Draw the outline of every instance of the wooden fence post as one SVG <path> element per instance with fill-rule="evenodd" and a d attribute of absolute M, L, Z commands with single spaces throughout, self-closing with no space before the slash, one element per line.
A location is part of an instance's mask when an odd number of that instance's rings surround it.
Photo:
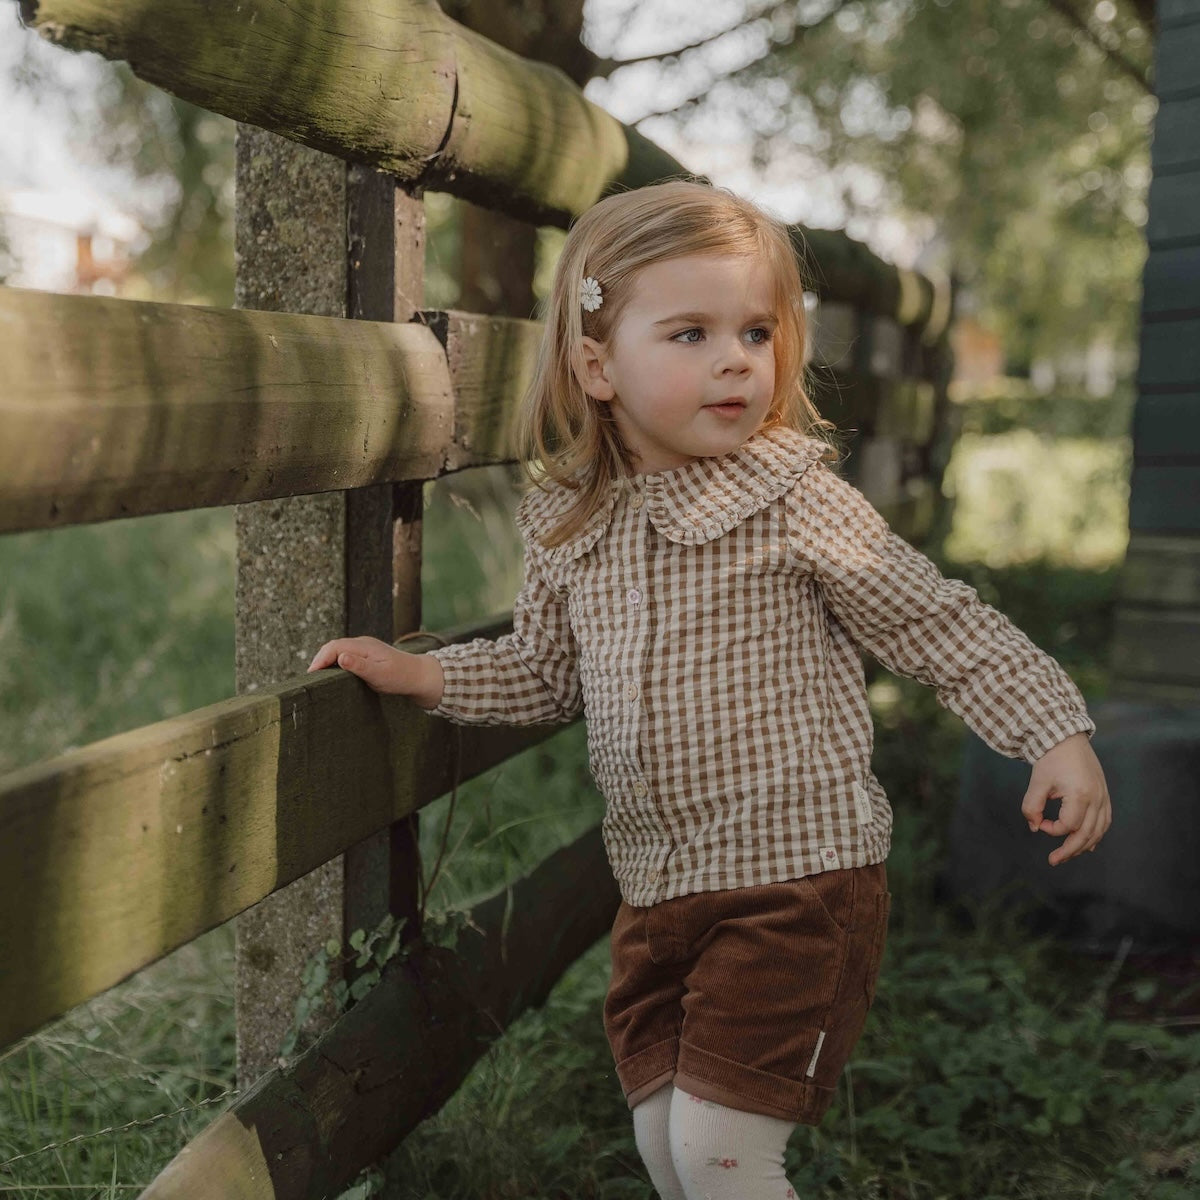
<path fill-rule="evenodd" d="M 394 638 L 397 623 L 412 629 L 420 624 L 420 482 L 394 489 L 389 485 L 243 505 L 237 511 L 237 690 L 242 694 L 300 673 L 323 640 L 349 633 Z M 419 201 L 398 194 L 392 180 L 244 124 L 237 132 L 237 307 L 375 319 L 407 319 L 420 304 L 424 236 Z M 412 906 L 412 895 L 393 896 L 394 880 L 415 882 L 415 822 L 377 836 L 265 900 L 237 920 L 238 1083 L 244 1087 L 276 1064 L 280 1045 L 291 1025 L 305 962 L 325 942 L 376 922 L 389 905 Z M 404 222 L 399 252 L 406 266 L 397 273 L 396 217 Z M 394 576 L 392 560 L 398 550 L 401 563 Z"/>
<path fill-rule="evenodd" d="M 394 485 L 384 484 L 347 492 L 346 556 L 347 628 L 352 634 L 370 634 L 389 641 L 421 627 L 421 582 L 423 482 L 417 481 Z M 419 192 L 412 195 L 397 186 L 393 177 L 368 167 L 351 166 L 348 171 L 348 316 L 359 319 L 406 322 L 415 318 L 423 306 L 425 233 L 424 208 Z M 407 937 L 416 932 L 419 903 L 418 815 L 414 814 L 352 848 L 345 857 L 344 941 L 355 929 L 373 927 L 387 911 L 407 919 Z"/>

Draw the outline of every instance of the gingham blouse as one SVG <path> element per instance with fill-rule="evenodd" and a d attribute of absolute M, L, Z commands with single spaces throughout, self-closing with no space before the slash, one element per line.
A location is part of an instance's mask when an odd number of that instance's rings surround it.
<path fill-rule="evenodd" d="M 624 900 L 640 907 L 689 893 L 780 881 L 825 870 L 880 862 L 889 850 L 892 815 L 885 793 L 870 769 L 873 735 L 859 647 L 891 669 L 936 688 L 937 699 L 1000 753 L 1032 763 L 1066 736 L 1095 730 L 1079 691 L 1061 667 L 965 583 L 943 577 L 928 559 L 894 533 L 862 494 L 820 461 L 823 445 L 789 428 L 756 433 L 735 452 L 613 482 L 605 503 L 579 534 L 549 550 L 536 537 L 567 510 L 575 495 L 559 484 L 524 495 L 515 518 L 525 541 L 525 580 L 513 608 L 513 634 L 435 649 L 445 676 L 444 698 L 431 712 L 462 724 L 560 723 L 585 712 L 591 771 L 607 802 L 603 836 Z"/>

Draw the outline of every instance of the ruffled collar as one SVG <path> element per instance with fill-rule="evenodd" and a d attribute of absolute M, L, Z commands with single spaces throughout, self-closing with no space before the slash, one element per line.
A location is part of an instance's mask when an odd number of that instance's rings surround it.
<path fill-rule="evenodd" d="M 647 515 L 660 534 L 676 543 L 694 545 L 715 539 L 785 494 L 812 464 L 820 459 L 827 448 L 825 443 L 780 426 L 756 433 L 734 452 L 719 456 L 702 458 L 669 470 L 614 479 L 602 503 L 577 535 L 557 547 L 545 549 L 538 534 L 554 527 L 575 502 L 576 492 L 559 483 L 529 491 L 522 499 L 514 518 L 527 542 L 535 538 L 549 562 L 564 563 L 594 547 L 608 525 L 620 491 L 642 493 Z"/>

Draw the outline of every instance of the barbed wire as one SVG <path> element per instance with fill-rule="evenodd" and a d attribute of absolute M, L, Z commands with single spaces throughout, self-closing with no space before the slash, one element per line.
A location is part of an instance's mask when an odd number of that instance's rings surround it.
<path fill-rule="evenodd" d="M 163 1120 L 215 1104 L 239 1094 L 239 1089 L 229 1089 L 216 1096 L 151 1117 L 132 1121 L 120 1126 L 110 1127 L 98 1131 L 76 1135 L 61 1142 L 52 1143 L 33 1151 L 29 1151 L 0 1162 L 0 1169 L 50 1151 L 63 1148 L 84 1140 L 89 1140 L 109 1134 L 124 1132 L 131 1129 L 151 1126 Z"/>

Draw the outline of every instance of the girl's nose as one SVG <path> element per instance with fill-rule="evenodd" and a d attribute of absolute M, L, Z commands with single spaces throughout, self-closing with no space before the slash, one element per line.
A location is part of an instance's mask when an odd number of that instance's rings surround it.
<path fill-rule="evenodd" d="M 725 344 L 719 357 L 717 363 L 719 373 L 723 374 L 730 371 L 737 373 L 743 373 L 749 370 L 750 364 L 750 359 L 745 346 L 739 338 Z"/>

